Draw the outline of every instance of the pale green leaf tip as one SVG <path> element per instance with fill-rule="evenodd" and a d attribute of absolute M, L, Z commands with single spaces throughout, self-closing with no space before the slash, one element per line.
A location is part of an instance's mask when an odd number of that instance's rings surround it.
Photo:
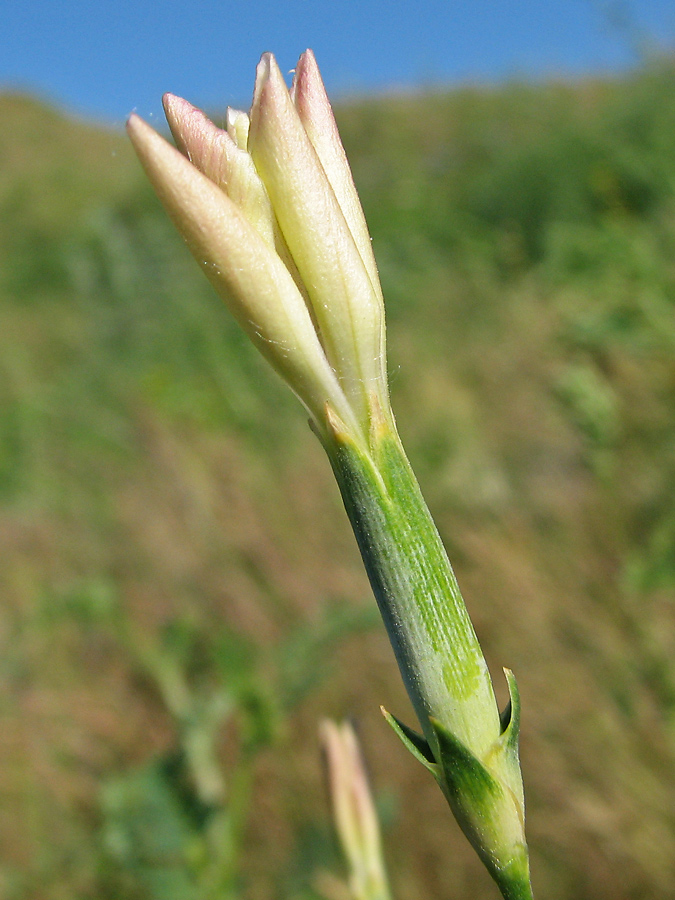
<path fill-rule="evenodd" d="M 507 668 L 503 669 L 507 683 L 510 699 L 507 705 L 500 715 L 501 733 L 500 740 L 504 747 L 513 750 L 517 753 L 520 728 L 521 711 L 520 696 L 515 677 L 512 671 Z"/>
<path fill-rule="evenodd" d="M 385 719 L 392 728 L 406 748 L 417 760 L 429 770 L 434 777 L 438 780 L 440 776 L 440 772 L 439 767 L 434 760 L 433 754 L 426 739 L 421 735 L 411 729 L 390 713 L 382 706 L 381 711 Z"/>

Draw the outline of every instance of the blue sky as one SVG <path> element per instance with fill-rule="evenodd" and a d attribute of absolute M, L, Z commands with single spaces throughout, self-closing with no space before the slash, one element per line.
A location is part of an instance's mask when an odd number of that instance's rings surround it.
<path fill-rule="evenodd" d="M 493 81 L 507 78 L 608 72 L 634 65 L 640 56 L 635 47 L 645 38 L 663 50 L 675 51 L 675 3 L 671 0 L 425 0 L 415 3 L 378 0 L 291 0 L 285 2 L 170 0 L 24 0 L 0 0 L 3 38 L 0 56 L 0 89 L 21 88 L 51 99 L 75 114 L 121 124 L 133 108 L 150 119 L 161 115 L 160 95 L 168 89 L 210 109 L 249 105 L 255 68 L 261 52 L 272 49 L 284 70 L 291 70 L 301 50 L 314 48 L 331 96 L 471 81 Z"/>

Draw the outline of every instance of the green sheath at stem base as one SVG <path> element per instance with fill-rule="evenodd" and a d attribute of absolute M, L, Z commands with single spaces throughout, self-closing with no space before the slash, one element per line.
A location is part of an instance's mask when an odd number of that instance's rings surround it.
<path fill-rule="evenodd" d="M 459 823 L 494 878 L 506 900 L 532 900 L 524 830 L 524 801 L 518 754 L 519 702 L 514 678 L 507 673 L 512 702 L 500 718 L 489 672 L 444 548 L 393 425 L 376 408 L 367 448 L 350 434 L 344 425 L 328 410 L 328 430 L 323 438 L 360 551 L 407 689 L 423 731 L 420 736 L 386 713 L 388 720 L 411 752 L 430 770 L 439 783 Z"/>

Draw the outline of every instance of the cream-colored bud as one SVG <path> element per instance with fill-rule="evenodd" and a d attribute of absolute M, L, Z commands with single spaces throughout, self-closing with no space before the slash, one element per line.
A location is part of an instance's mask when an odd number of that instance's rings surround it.
<path fill-rule="evenodd" d="M 350 887 L 353 900 L 388 900 L 389 892 L 383 857 L 379 825 L 359 744 L 353 728 L 347 723 L 338 724 L 326 719 L 321 725 L 321 737 L 326 757 L 328 780 L 336 829 L 348 865 Z"/>
<path fill-rule="evenodd" d="M 164 202 L 200 262 L 249 334 L 310 408 L 321 431 L 325 424 L 325 403 L 329 404 L 358 440 L 366 443 L 375 405 L 390 416 L 387 386 L 383 303 L 370 241 L 347 161 L 313 55 L 307 51 L 300 60 L 292 97 L 271 54 L 265 54 L 259 64 L 251 114 L 229 109 L 225 130 L 216 127 L 203 113 L 181 98 L 166 94 L 164 104 L 171 131 L 186 163 L 178 164 L 158 135 L 152 138 L 136 116 L 130 119 L 129 130 L 140 157 Z M 244 252 L 248 234 L 244 224 L 266 245 L 264 254 L 253 239 Z M 181 191 L 170 181 L 181 178 Z M 278 290 L 277 311 L 271 297 Z M 315 378 L 310 378 L 311 366 L 316 366 Z M 288 319 L 288 331 L 280 327 Z"/>
<path fill-rule="evenodd" d="M 279 234 L 271 204 L 265 188 L 248 153 L 238 147 L 228 132 L 216 127 L 202 112 L 187 101 L 171 94 L 166 94 L 163 99 L 165 114 L 178 149 L 204 174 L 225 192 L 243 213 L 249 222 L 270 246 L 275 247 Z"/>
<path fill-rule="evenodd" d="M 382 302 L 382 294 L 370 236 L 361 204 L 328 98 L 313 51 L 307 50 L 301 56 L 296 67 L 291 94 L 301 121 L 323 167 L 370 277 L 373 288 Z"/>
<path fill-rule="evenodd" d="M 294 105 L 275 60 L 270 54 L 265 54 L 258 67 L 248 142 L 249 151 L 272 202 L 280 227 L 306 289 L 326 354 L 359 420 L 367 427 L 370 417 L 372 393 L 386 399 L 386 378 L 382 305 L 336 196 Z"/>
<path fill-rule="evenodd" d="M 128 132 L 146 172 L 167 210 L 209 278 L 228 304 L 231 311 L 261 351 L 305 403 L 320 429 L 323 425 L 326 404 L 337 405 L 358 431 L 354 416 L 335 375 L 327 361 L 303 296 L 280 257 L 260 235 L 228 195 L 135 114 L 128 122 Z"/>

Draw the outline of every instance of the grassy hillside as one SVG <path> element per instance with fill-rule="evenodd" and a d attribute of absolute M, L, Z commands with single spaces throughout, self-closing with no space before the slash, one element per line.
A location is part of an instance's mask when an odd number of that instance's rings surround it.
<path fill-rule="evenodd" d="M 241 337 L 161 212 L 123 136 L 73 122 L 29 97 L 0 96 L 0 448 L 0 894 L 8 900 L 247 898 L 254 900 L 340 898 L 326 873 L 340 873 L 324 796 L 316 730 L 320 716 L 353 716 L 359 725 L 382 811 L 386 848 L 397 900 L 430 896 L 459 900 L 496 895 L 425 772 L 407 757 L 378 715 L 379 703 L 413 721 L 327 464 L 297 405 Z M 675 230 L 675 68 L 665 65 L 620 81 L 529 85 L 352 102 L 337 113 L 372 233 L 388 306 L 392 395 L 400 430 L 450 554 L 501 694 L 500 665 L 515 669 L 524 702 L 522 748 L 535 893 L 550 900 L 675 899 Z"/>

